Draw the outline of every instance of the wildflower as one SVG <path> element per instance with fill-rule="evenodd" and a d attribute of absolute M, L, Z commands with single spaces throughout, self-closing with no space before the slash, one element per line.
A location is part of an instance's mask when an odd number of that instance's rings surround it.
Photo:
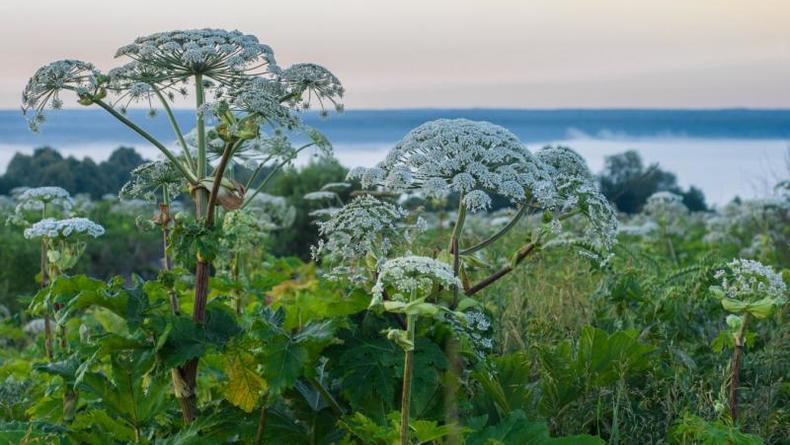
<path fill-rule="evenodd" d="M 62 107 L 62 100 L 59 95 L 64 90 L 74 92 L 84 104 L 89 104 L 93 95 L 100 94 L 101 74 L 92 64 L 83 61 L 66 59 L 53 62 L 38 69 L 29 80 L 22 94 L 22 110 L 24 115 L 33 110 L 33 115 L 27 120 L 31 131 L 38 131 L 40 124 L 45 120 L 44 109 L 50 104 L 54 110 Z"/>
<path fill-rule="evenodd" d="M 405 256 L 392 259 L 385 262 L 380 269 L 377 280 L 372 290 L 372 298 L 371 307 L 383 302 L 385 289 L 389 291 L 388 296 L 391 300 L 408 302 L 427 297 L 435 290 L 437 286 L 448 289 L 462 286 L 459 278 L 454 275 L 450 265 L 428 257 L 420 256 Z"/>
<path fill-rule="evenodd" d="M 438 119 L 421 125 L 410 132 L 390 151 L 385 160 L 373 169 L 354 169 L 348 176 L 353 179 L 360 179 L 364 188 L 382 184 L 391 190 L 402 191 L 413 190 L 420 191 L 429 197 L 443 197 L 450 192 L 462 193 L 467 208 L 472 211 L 483 211 L 491 205 L 491 195 L 505 196 L 515 203 L 525 201 L 528 195 L 540 202 L 550 202 L 552 193 L 551 180 L 542 163 L 535 159 L 514 135 L 502 127 L 486 122 L 479 122 L 462 119 Z"/>
<path fill-rule="evenodd" d="M 745 259 L 735 259 L 714 273 L 714 277 L 721 282 L 720 286 L 711 289 L 722 297 L 722 304 L 726 310 L 736 313 L 748 312 L 759 318 L 766 318 L 774 308 L 783 305 L 787 300 L 787 286 L 784 281 L 781 274 L 774 272 L 772 268 L 756 261 Z"/>
<path fill-rule="evenodd" d="M 16 197 L 17 205 L 15 211 L 18 215 L 28 211 L 42 211 L 46 205 L 67 212 L 73 207 L 73 201 L 69 193 L 64 188 L 50 186 L 26 189 Z"/>
<path fill-rule="evenodd" d="M 163 70 L 171 80 L 179 80 L 197 74 L 204 75 L 223 83 L 229 83 L 243 74 L 272 74 L 280 71 L 276 64 L 273 52 L 269 46 L 259 42 L 255 36 L 243 34 L 238 31 L 229 31 L 217 29 L 193 29 L 156 33 L 151 35 L 139 37 L 132 43 L 121 48 L 116 52 L 116 57 L 128 57 L 144 65 Z"/>
<path fill-rule="evenodd" d="M 369 195 L 365 195 L 356 198 L 332 214 L 330 220 L 318 222 L 319 232 L 323 238 L 313 250 L 313 256 L 317 259 L 326 253 L 333 258 L 351 261 L 365 256 L 369 251 L 378 253 L 383 257 L 393 246 L 393 241 L 401 236 L 398 223 L 406 216 L 406 211 L 399 207 L 379 200 Z"/>
<path fill-rule="evenodd" d="M 591 234 L 598 245 L 605 248 L 609 248 L 615 243 L 618 227 L 618 223 L 615 212 L 608 200 L 600 191 L 597 184 L 584 159 L 570 148 L 562 146 L 547 146 L 536 152 L 535 157 L 542 162 L 552 178 L 554 189 L 553 201 L 546 201 L 548 209 L 558 212 L 572 212 L 577 210 L 586 216 L 592 228 Z"/>
<path fill-rule="evenodd" d="M 310 63 L 296 64 L 282 71 L 281 79 L 285 83 L 286 87 L 294 97 L 293 102 L 301 101 L 303 108 L 309 107 L 312 99 L 314 98 L 319 101 L 322 111 L 325 107 L 324 100 L 331 102 L 334 107 L 337 111 L 343 111 L 341 100 L 344 93 L 344 89 L 337 77 L 328 70 L 322 66 Z"/>
<path fill-rule="evenodd" d="M 185 188 L 186 184 L 184 178 L 178 170 L 170 161 L 160 160 L 161 161 L 146 162 L 135 168 L 131 172 L 131 179 L 122 188 L 119 194 L 120 198 L 127 200 L 136 198 L 152 202 L 157 202 L 161 197 L 160 193 L 166 193 L 170 197 L 176 197 Z"/>
<path fill-rule="evenodd" d="M 95 238 L 103 235 L 105 231 L 103 227 L 88 219 L 78 217 L 58 220 L 51 218 L 44 219 L 35 223 L 24 231 L 25 238 L 29 239 L 36 238 L 65 239 L 72 236 L 83 235 L 87 235 Z"/>

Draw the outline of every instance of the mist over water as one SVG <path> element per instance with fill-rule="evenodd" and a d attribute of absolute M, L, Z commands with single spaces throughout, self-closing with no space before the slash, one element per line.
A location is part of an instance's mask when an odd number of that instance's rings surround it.
<path fill-rule="evenodd" d="M 325 119 L 308 112 L 304 122 L 323 131 L 334 144 L 336 157 L 346 166 L 370 166 L 381 160 L 389 148 L 409 130 L 426 121 L 441 118 L 464 118 L 490 121 L 510 129 L 533 151 L 547 144 L 560 144 L 572 147 L 585 157 L 594 172 L 600 172 L 606 156 L 633 149 L 641 153 L 645 164 L 659 163 L 662 168 L 677 174 L 681 186 L 695 185 L 703 190 L 709 203 L 722 204 L 736 196 L 753 197 L 769 194 L 771 185 L 790 176 L 790 110 L 492 110 L 488 109 L 448 110 L 423 110 L 351 111 Z M 146 158 L 156 158 L 160 152 L 100 110 L 68 110 L 51 114 L 38 135 L 29 132 L 19 111 L 0 111 L 0 173 L 16 152 L 32 153 L 35 147 L 48 145 L 59 150 L 64 156 L 89 157 L 97 161 L 105 160 L 119 145 L 132 146 Z M 146 118 L 144 110 L 130 110 L 130 116 L 162 141 L 174 139 L 165 116 Z M 184 129 L 192 128 L 192 115 L 187 111 L 176 111 L 177 118 Z M 308 154 L 299 158 L 298 163 L 305 163 L 310 159 Z"/>

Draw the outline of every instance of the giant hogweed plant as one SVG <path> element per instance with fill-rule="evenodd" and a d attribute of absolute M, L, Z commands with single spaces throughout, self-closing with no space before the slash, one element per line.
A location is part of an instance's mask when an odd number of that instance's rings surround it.
<path fill-rule="evenodd" d="M 740 374 L 743 352 L 746 344 L 749 325 L 759 320 L 767 318 L 787 302 L 788 290 L 781 274 L 775 272 L 770 266 L 766 266 L 756 261 L 744 259 L 737 259 L 728 263 L 722 268 L 716 271 L 715 278 L 719 281 L 718 285 L 711 288 L 712 293 L 720 299 L 722 307 L 731 314 L 725 319 L 730 330 L 732 349 L 733 350 L 727 379 L 727 399 L 730 420 L 735 423 L 738 419 L 738 390 L 740 383 Z"/>
<path fill-rule="evenodd" d="M 480 307 L 479 293 L 514 270 L 519 264 L 558 237 L 565 219 L 580 215 L 588 221 L 587 241 L 578 243 L 599 256 L 613 244 L 617 223 L 614 212 L 598 189 L 586 164 L 580 156 L 566 147 L 547 147 L 533 154 L 508 130 L 487 122 L 442 119 L 426 123 L 409 132 L 388 154 L 383 162 L 372 168 L 356 168 L 349 173 L 349 180 L 358 180 L 367 191 L 341 208 L 328 211 L 329 219 L 318 223 L 323 238 L 314 250 L 314 255 L 332 266 L 332 270 L 354 278 L 358 284 L 371 283 L 373 296 L 370 308 L 394 314 L 401 320 L 402 328 L 388 329 L 383 333 L 405 352 L 398 438 L 402 445 L 411 443 L 410 396 L 414 363 L 415 327 L 419 319 L 433 319 L 458 328 L 453 330 L 472 343 L 484 341 L 474 330 L 480 315 L 469 316 L 465 313 Z M 443 199 L 456 193 L 459 203 L 454 222 L 445 240 L 447 247 L 441 252 L 428 252 L 432 257 L 416 256 L 415 234 L 424 226 L 402 208 L 374 196 L 403 195 L 428 199 Z M 516 211 L 510 220 L 488 238 L 467 245 L 464 227 L 468 214 L 482 213 L 490 209 L 495 198 L 506 200 Z M 525 215 L 540 215 L 538 227 L 524 235 L 525 242 L 503 265 L 492 269 L 482 262 L 477 254 L 512 230 L 521 230 L 519 222 Z M 462 431 L 458 426 L 459 414 L 452 385 L 447 385 L 450 393 L 446 430 L 449 443 L 458 443 Z M 452 339 L 444 345 L 452 363 L 458 366 L 458 342 Z"/>
<path fill-rule="evenodd" d="M 22 95 L 22 109 L 29 117 L 30 128 L 36 132 L 45 120 L 45 109 L 61 109 L 65 92 L 73 94 L 81 106 L 98 106 L 158 149 L 173 168 L 180 173 L 195 204 L 196 227 L 181 230 L 181 235 L 204 240 L 188 241 L 192 245 L 205 246 L 212 243 L 204 239 L 216 236 L 215 220 L 218 206 L 228 209 L 245 207 L 265 186 L 277 170 L 288 164 L 303 150 L 313 146 L 326 150 L 330 149 L 327 140 L 315 130 L 302 126 L 297 114 L 317 101 L 325 114 L 328 106 L 341 110 L 343 89 L 338 79 L 323 67 L 313 64 L 298 64 L 282 69 L 276 63 L 273 51 L 254 36 L 235 31 L 197 29 L 157 33 L 141 37 L 117 50 L 116 57 L 128 62 L 105 73 L 98 70 L 93 64 L 77 60 L 60 60 L 42 67 L 33 74 Z M 126 108 L 135 102 L 164 110 L 172 127 L 177 144 L 175 148 L 157 139 L 125 115 Z M 197 415 L 196 393 L 198 360 L 194 359 L 180 367 L 173 377 L 185 421 L 192 421 Z M 195 280 L 192 319 L 199 324 L 205 322 L 211 257 L 216 253 L 197 249 L 194 272 Z M 187 96 L 190 89 L 194 92 L 195 129 L 191 134 L 184 131 L 175 118 L 171 105 L 177 95 Z M 243 154 L 257 164 L 249 182 L 241 184 L 226 177 L 227 165 Z M 287 131 L 302 131 L 309 141 L 295 147 L 288 138 Z M 217 160 L 211 164 L 212 153 Z M 247 190 L 254 183 L 255 190 Z"/>

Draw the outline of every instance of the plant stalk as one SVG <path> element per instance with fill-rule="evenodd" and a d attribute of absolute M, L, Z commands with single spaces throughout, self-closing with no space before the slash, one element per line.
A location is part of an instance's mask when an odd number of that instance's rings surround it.
<path fill-rule="evenodd" d="M 400 445 L 409 445 L 409 432 L 410 404 L 411 396 L 412 376 L 414 361 L 414 346 L 405 352 L 403 381 L 401 405 Z M 415 336 L 416 315 L 409 314 L 407 317 L 407 332 L 408 340 L 414 345 Z"/>
<path fill-rule="evenodd" d="M 743 315 L 741 325 L 737 333 L 734 337 L 734 348 L 731 363 L 731 371 L 729 393 L 729 400 L 731 419 L 733 423 L 736 423 L 738 414 L 738 404 L 737 393 L 740 381 L 740 373 L 745 337 L 747 323 L 751 314 L 747 313 Z"/>

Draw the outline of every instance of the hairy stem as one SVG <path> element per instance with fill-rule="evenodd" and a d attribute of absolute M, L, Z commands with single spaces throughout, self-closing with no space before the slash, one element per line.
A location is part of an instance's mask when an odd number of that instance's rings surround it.
<path fill-rule="evenodd" d="M 412 379 L 412 375 L 414 360 L 414 346 L 405 352 L 401 406 L 400 445 L 409 445 L 409 429 L 410 407 Z M 415 335 L 416 316 L 409 314 L 407 317 L 407 330 L 408 340 L 414 345 Z"/>

